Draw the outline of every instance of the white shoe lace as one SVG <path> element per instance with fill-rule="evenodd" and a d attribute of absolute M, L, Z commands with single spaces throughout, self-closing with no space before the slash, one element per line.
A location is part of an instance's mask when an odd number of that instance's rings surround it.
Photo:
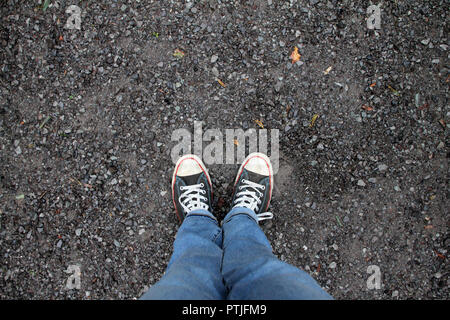
<path fill-rule="evenodd" d="M 209 208 L 208 204 L 206 203 L 208 199 L 202 195 L 206 194 L 206 190 L 204 190 L 204 183 L 194 185 L 186 186 L 180 186 L 180 191 L 184 191 L 179 197 L 179 201 L 184 210 L 188 213 L 196 209 L 201 209 L 208 210 Z"/>
<path fill-rule="evenodd" d="M 235 204 L 232 208 L 239 207 L 243 207 L 248 208 L 256 212 L 259 210 L 259 206 L 262 202 L 260 198 L 263 197 L 263 193 L 258 189 L 265 190 L 265 186 L 248 180 L 242 179 L 242 184 L 239 188 L 239 190 L 245 189 L 241 191 L 236 194 Z M 257 215 L 259 221 L 273 218 L 273 214 L 270 212 L 264 212 Z"/>

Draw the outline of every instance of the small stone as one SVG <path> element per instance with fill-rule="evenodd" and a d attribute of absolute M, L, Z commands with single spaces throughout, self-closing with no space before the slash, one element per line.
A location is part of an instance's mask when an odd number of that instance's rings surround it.
<path fill-rule="evenodd" d="M 331 269 L 335 269 L 337 265 L 336 262 L 332 262 L 331 264 L 330 262 L 329 268 Z"/>
<path fill-rule="evenodd" d="M 82 231 L 82 229 L 80 228 L 78 229 L 76 229 L 75 232 L 76 236 L 80 236 Z"/>
<path fill-rule="evenodd" d="M 211 70 L 211 71 L 215 77 L 218 77 L 219 76 L 219 72 L 217 68 L 215 67 L 214 66 Z"/>
<path fill-rule="evenodd" d="M 62 240 L 59 240 L 57 243 L 57 247 L 60 248 L 62 247 Z"/>
<path fill-rule="evenodd" d="M 388 168 L 387 165 L 383 164 L 379 164 L 381 165 L 378 165 L 378 170 L 380 171 L 384 171 Z"/>
<path fill-rule="evenodd" d="M 283 84 L 281 81 L 279 81 L 275 84 L 275 88 L 274 86 L 276 92 L 279 92 Z"/>
<path fill-rule="evenodd" d="M 120 247 L 120 245 L 119 240 L 118 242 L 115 238 L 114 243 L 114 244 L 116 247 Z"/>
<path fill-rule="evenodd" d="M 362 187 L 366 186 L 366 183 L 362 180 L 360 180 L 362 179 L 358 180 L 357 185 Z"/>
<path fill-rule="evenodd" d="M 211 58 L 211 63 L 215 63 L 218 59 L 218 56 L 217 55 L 213 55 Z"/>

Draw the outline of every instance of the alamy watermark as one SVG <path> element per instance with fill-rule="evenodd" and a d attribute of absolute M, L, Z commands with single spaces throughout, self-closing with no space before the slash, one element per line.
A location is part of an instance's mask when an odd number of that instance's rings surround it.
<path fill-rule="evenodd" d="M 79 265 L 69 265 L 66 271 L 64 272 L 71 274 L 68 278 L 66 284 L 66 288 L 69 290 L 73 289 L 77 289 L 80 290 L 81 286 L 81 269 Z"/>
<path fill-rule="evenodd" d="M 242 129 L 225 129 L 225 141 L 223 132 L 219 129 L 209 129 L 203 132 L 203 121 L 194 121 L 194 134 L 193 141 L 191 132 L 187 129 L 178 129 L 173 131 L 171 140 L 179 142 L 171 149 L 171 158 L 174 164 L 175 164 L 180 156 L 192 153 L 202 158 L 206 165 L 217 164 L 241 164 L 247 155 L 254 152 L 260 152 L 266 154 L 270 158 L 274 173 L 277 173 L 279 166 L 279 129 L 255 129 L 251 128 L 245 131 Z M 269 130 L 270 132 L 270 156 L 268 153 L 268 142 Z M 248 154 L 246 154 L 246 141 L 248 141 Z M 203 142 L 208 142 L 204 147 Z M 235 157 L 235 148 L 237 150 Z"/>
<path fill-rule="evenodd" d="M 381 29 L 381 12 L 380 5 L 372 5 L 367 8 L 366 12 L 369 16 L 367 19 L 367 28 L 371 30 L 377 29 L 377 30 Z"/>
<path fill-rule="evenodd" d="M 381 272 L 379 266 L 375 265 L 371 265 L 367 267 L 367 274 L 371 274 L 367 280 L 366 285 L 367 283 L 367 289 L 370 290 L 377 289 L 375 290 L 381 289 Z"/>
<path fill-rule="evenodd" d="M 377 5 L 370 5 L 366 10 L 366 14 L 369 15 L 366 22 L 366 25 L 368 29 L 372 30 L 376 29 L 377 30 L 381 29 L 381 3 Z M 66 22 L 64 27 L 67 29 L 74 29 L 81 30 L 81 15 L 82 11 L 80 7 L 76 5 L 71 5 L 66 9 L 65 13 L 70 15 Z"/>

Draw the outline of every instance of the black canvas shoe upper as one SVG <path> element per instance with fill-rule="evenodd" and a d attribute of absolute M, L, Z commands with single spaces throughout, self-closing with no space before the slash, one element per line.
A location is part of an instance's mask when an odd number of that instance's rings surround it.
<path fill-rule="evenodd" d="M 189 176 L 180 177 L 176 175 L 173 187 L 173 196 L 177 214 L 182 222 L 189 211 L 196 209 L 200 209 L 211 210 L 212 204 L 212 191 L 207 177 L 205 173 L 201 172 L 201 173 Z"/>
<path fill-rule="evenodd" d="M 235 184 L 232 202 L 232 207 L 245 207 L 253 210 L 258 217 L 259 221 L 272 218 L 273 217 L 272 213 L 267 212 L 271 198 L 273 186 L 273 179 L 272 170 L 269 159 L 263 154 L 254 153 L 249 155 L 245 160 L 238 173 Z M 255 172 L 251 170 L 259 171 L 260 173 Z"/>
<path fill-rule="evenodd" d="M 185 155 L 178 160 L 173 174 L 172 185 L 172 195 L 174 204 L 178 218 L 182 222 L 188 213 L 197 209 L 203 209 L 211 212 L 212 208 L 212 187 L 209 175 L 203 163 L 200 158 L 194 155 Z"/>

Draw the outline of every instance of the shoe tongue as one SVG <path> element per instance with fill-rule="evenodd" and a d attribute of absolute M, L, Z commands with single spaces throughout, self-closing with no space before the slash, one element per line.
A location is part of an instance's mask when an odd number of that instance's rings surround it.
<path fill-rule="evenodd" d="M 200 178 L 202 174 L 203 173 L 198 173 L 193 175 L 180 177 L 184 181 L 186 185 L 194 185 L 199 183 Z"/>
<path fill-rule="evenodd" d="M 259 184 L 263 184 L 262 181 L 264 179 L 268 177 L 248 170 L 245 170 L 248 178 L 246 179 L 248 180 Z"/>

